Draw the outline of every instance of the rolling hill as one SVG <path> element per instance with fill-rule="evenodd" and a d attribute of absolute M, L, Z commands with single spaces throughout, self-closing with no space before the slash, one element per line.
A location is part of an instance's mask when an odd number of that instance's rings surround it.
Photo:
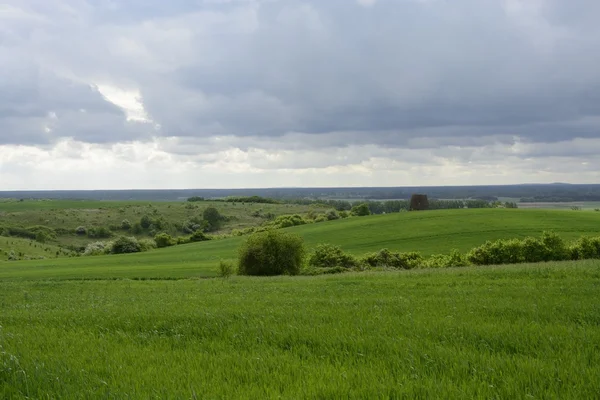
<path fill-rule="evenodd" d="M 488 240 L 539 235 L 545 230 L 555 231 L 566 239 L 573 239 L 579 236 L 600 234 L 600 213 L 575 211 L 492 209 L 466 209 L 392 214 L 353 218 L 294 227 L 285 230 L 302 236 L 309 249 L 321 243 L 339 244 L 345 251 L 358 255 L 384 248 L 400 251 L 419 251 L 426 255 L 449 252 L 453 247 L 464 252 Z M 0 263 L 0 279 L 79 279 L 132 278 L 145 279 L 203 277 L 215 276 L 217 263 L 221 260 L 235 260 L 238 247 L 245 237 L 225 239 L 179 246 L 138 254 L 24 261 Z"/>

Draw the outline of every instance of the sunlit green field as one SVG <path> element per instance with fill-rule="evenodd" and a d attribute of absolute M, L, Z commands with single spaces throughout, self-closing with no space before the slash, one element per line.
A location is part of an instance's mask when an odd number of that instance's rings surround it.
<path fill-rule="evenodd" d="M 600 393 L 600 262 L 592 262 L 355 274 L 313 277 L 243 278 L 165 281 L 50 281 L 0 282 L 0 398 L 130 398 L 143 399 L 228 398 L 530 398 L 593 399 Z"/>
<path fill-rule="evenodd" d="M 487 240 L 540 235 L 545 230 L 555 231 L 568 240 L 584 235 L 598 236 L 600 232 L 600 213 L 556 210 L 466 209 L 392 214 L 354 218 L 306 225 L 287 229 L 302 236 L 309 249 L 321 243 L 339 244 L 346 251 L 358 255 L 384 248 L 400 251 L 421 251 L 424 255 L 447 253 L 454 248 L 465 252 Z M 133 255 L 87 257 L 8 263 L 0 264 L 0 279 L 51 279 L 134 278 L 152 279 L 200 277 L 209 277 L 217 274 L 217 265 L 221 259 L 235 261 L 237 256 L 237 250 L 244 237 L 227 239 L 184 245 Z"/>

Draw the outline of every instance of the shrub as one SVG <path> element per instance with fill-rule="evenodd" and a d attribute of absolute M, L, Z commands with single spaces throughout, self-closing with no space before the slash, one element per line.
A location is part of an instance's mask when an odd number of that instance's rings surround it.
<path fill-rule="evenodd" d="M 314 219 L 315 224 L 316 223 L 328 221 L 328 219 L 326 215 L 320 215 Z"/>
<path fill-rule="evenodd" d="M 290 215 L 280 216 L 266 225 L 276 228 L 284 228 L 301 225 L 307 224 L 307 221 L 297 214 L 293 214 L 295 215 Z"/>
<path fill-rule="evenodd" d="M 112 244 L 111 249 L 111 253 L 115 254 L 119 254 L 132 253 L 140 252 L 142 248 L 136 238 L 132 237 L 121 236 L 115 240 Z"/>
<path fill-rule="evenodd" d="M 181 236 L 176 239 L 178 245 L 181 244 L 186 244 L 191 243 L 190 237 Z"/>
<path fill-rule="evenodd" d="M 172 246 L 178 243 L 177 242 L 171 235 L 170 235 L 166 233 L 160 233 L 156 235 L 155 234 L 154 240 L 158 248 L 162 248 Z"/>
<path fill-rule="evenodd" d="M 305 252 L 302 238 L 298 236 L 273 230 L 269 230 L 265 232 L 252 234 L 240 248 L 239 253 L 239 265 L 238 270 L 240 275 L 260 275 L 264 276 L 285 274 L 294 275 L 298 274 L 305 256 Z"/>
<path fill-rule="evenodd" d="M 152 239 L 139 239 L 138 242 L 140 246 L 140 251 L 142 251 L 142 252 L 157 248 L 157 246 L 156 242 Z"/>
<path fill-rule="evenodd" d="M 511 264 L 524 262 L 525 258 L 524 255 L 523 242 L 518 239 L 504 239 L 492 242 L 488 241 L 484 244 L 471 250 L 467 255 L 467 259 L 472 263 L 476 265 L 488 265 Z"/>
<path fill-rule="evenodd" d="M 357 259 L 351 255 L 345 253 L 339 246 L 328 244 L 321 244 L 316 247 L 314 251 L 310 256 L 308 262 L 308 266 L 316 268 L 335 268 L 339 267 L 344 268 L 352 268 L 358 266 L 359 263 Z"/>
<path fill-rule="evenodd" d="M 92 228 L 88 229 L 87 233 L 88 237 L 93 238 L 110 238 L 112 235 L 112 233 L 108 228 L 104 227 L 98 227 L 96 228 Z"/>
<path fill-rule="evenodd" d="M 126 230 L 130 230 L 132 227 L 132 225 L 130 221 L 126 219 L 124 219 L 121 223 L 121 229 Z"/>
<path fill-rule="evenodd" d="M 140 221 L 140 225 L 142 229 L 149 229 L 152 224 L 152 219 L 147 215 L 145 215 L 141 217 Z"/>
<path fill-rule="evenodd" d="M 591 259 L 600 258 L 600 237 L 582 237 L 575 241 L 569 248 L 570 257 L 572 260 L 576 260 Z"/>
<path fill-rule="evenodd" d="M 184 222 L 181 227 L 182 232 L 187 234 L 191 234 L 199 230 L 203 230 L 203 229 L 208 227 L 208 222 L 204 221 L 197 217 L 191 219 Z"/>
<path fill-rule="evenodd" d="M 328 221 L 329 220 L 336 220 L 340 218 L 340 216 L 336 210 L 329 210 L 325 215 Z"/>
<path fill-rule="evenodd" d="M 219 268 L 218 272 L 220 277 L 227 278 L 234 274 L 235 270 L 233 263 L 229 262 L 226 262 L 221 260 L 219 264 Z"/>
<path fill-rule="evenodd" d="M 358 216 L 366 216 L 371 214 L 371 212 L 367 203 L 361 203 L 363 204 L 359 204 L 352 207 L 351 212 L 350 210 L 351 215 Z"/>
<path fill-rule="evenodd" d="M 75 229 L 75 233 L 78 235 L 86 235 L 87 231 L 87 230 L 84 226 L 80 226 Z"/>
<path fill-rule="evenodd" d="M 196 231 L 189 237 L 189 241 L 192 242 L 197 242 L 210 240 L 210 237 L 209 237 L 200 230 L 197 231 Z"/>
<path fill-rule="evenodd" d="M 386 267 L 402 269 L 411 269 L 420 267 L 423 263 L 423 257 L 417 252 L 410 252 L 404 253 L 392 252 L 387 249 L 383 249 L 375 253 L 368 254 L 362 258 L 362 262 L 368 266 L 373 267 Z"/>
<path fill-rule="evenodd" d="M 131 230 L 134 234 L 138 234 L 138 235 L 143 233 L 143 228 L 139 222 L 135 222 L 137 223 L 134 223 Z"/>
<path fill-rule="evenodd" d="M 454 248 L 449 255 L 432 255 L 431 257 L 424 261 L 423 267 L 428 268 L 442 268 L 459 267 L 468 266 L 469 263 L 465 255 L 464 255 Z"/>
<path fill-rule="evenodd" d="M 340 218 L 344 219 L 349 217 L 349 215 L 347 211 L 340 211 L 339 214 Z"/>
<path fill-rule="evenodd" d="M 541 240 L 545 247 L 547 253 L 544 261 L 561 261 L 569 259 L 569 250 L 567 245 L 563 239 L 557 234 L 553 232 L 542 232 Z"/>
<path fill-rule="evenodd" d="M 556 234 L 551 232 L 544 232 L 540 239 L 528 237 L 522 240 L 518 239 L 498 240 L 493 242 L 489 241 L 482 245 L 471 250 L 467 255 L 467 259 L 475 265 L 487 265 L 510 264 L 526 262 L 560 261 L 575 257 L 579 257 L 580 250 L 584 253 L 583 249 L 586 245 L 585 241 L 579 246 L 568 248 L 564 241 Z"/>
<path fill-rule="evenodd" d="M 85 256 L 91 256 L 108 254 L 112 245 L 113 244 L 106 242 L 98 241 L 96 242 L 90 243 L 86 246 L 84 251 L 83 254 Z"/>

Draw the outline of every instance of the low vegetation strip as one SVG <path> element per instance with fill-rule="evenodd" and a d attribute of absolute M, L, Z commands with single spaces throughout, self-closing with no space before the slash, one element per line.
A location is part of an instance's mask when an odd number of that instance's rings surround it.
<path fill-rule="evenodd" d="M 576 263 L 412 271 L 309 277 L 244 278 L 234 277 L 228 280 L 36 282 L 0 282 L 0 398 L 342 398 L 553 398 L 592 399 L 600 393 L 600 310 L 597 305 L 600 270 L 598 261 Z"/>
<path fill-rule="evenodd" d="M 319 245 L 327 243 L 341 247 L 345 253 L 358 257 L 386 248 L 393 252 L 417 252 L 426 258 L 436 254 L 448 254 L 452 248 L 464 254 L 488 240 L 539 237 L 543 231 L 553 231 L 566 241 L 571 241 L 583 236 L 598 236 L 600 224 L 600 213 L 568 211 L 504 209 L 464 209 L 390 214 L 341 219 L 321 223 L 290 227 L 282 230 L 302 236 L 309 254 Z M 0 263 L 0 279 L 54 279 L 173 278 L 208 277 L 217 275 L 219 261 L 236 262 L 238 249 L 247 237 L 243 236 L 175 246 L 138 254 L 39 260 L 8 263 Z"/>

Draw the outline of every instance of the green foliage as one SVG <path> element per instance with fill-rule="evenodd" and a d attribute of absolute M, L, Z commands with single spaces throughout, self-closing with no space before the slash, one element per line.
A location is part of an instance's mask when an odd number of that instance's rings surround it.
<path fill-rule="evenodd" d="M 158 248 L 157 247 L 157 245 L 154 239 L 145 238 L 143 239 L 139 239 L 138 242 L 140 246 L 140 251 L 143 252 Z"/>
<path fill-rule="evenodd" d="M 36 240 L 41 242 L 45 242 L 47 240 L 56 238 L 56 231 L 49 227 L 40 225 L 37 225 L 26 228 L 18 226 L 6 226 L 0 229 L 0 234 L 3 236 L 9 236 L 22 238 Z"/>
<path fill-rule="evenodd" d="M 276 200 L 259 196 L 248 196 L 246 197 L 229 197 L 225 199 L 227 202 L 244 203 L 249 203 L 270 204 L 276 204 L 280 203 Z"/>
<path fill-rule="evenodd" d="M 349 217 L 349 213 L 348 212 L 344 210 L 345 211 L 340 211 L 339 214 L 340 218 L 344 219 Z"/>
<path fill-rule="evenodd" d="M 371 214 L 371 212 L 367 203 L 362 203 L 352 207 L 351 212 L 350 210 L 351 215 L 356 216 L 366 216 Z"/>
<path fill-rule="evenodd" d="M 142 247 L 139 243 L 135 237 L 119 236 L 112 244 L 111 249 L 111 253 L 116 254 L 136 253 L 141 251 Z"/>
<path fill-rule="evenodd" d="M 266 225 L 274 228 L 286 228 L 294 226 L 304 225 L 307 224 L 307 221 L 297 214 L 292 215 L 286 215 L 277 217 L 276 219 L 272 221 L 267 223 Z"/>
<path fill-rule="evenodd" d="M 408 252 L 404 253 L 392 252 L 387 249 L 382 249 L 377 252 L 365 255 L 361 260 L 361 262 L 370 267 L 384 267 L 402 269 L 411 269 L 420 267 L 423 263 L 423 258 L 421 254 L 417 252 Z"/>
<path fill-rule="evenodd" d="M 512 264 L 526 262 L 561 261 L 569 258 L 569 251 L 565 243 L 556 233 L 544 232 L 539 239 L 531 237 L 520 239 L 506 239 L 494 241 L 488 241 L 481 246 L 472 249 L 467 255 L 467 259 L 475 265 L 487 265 Z"/>
<path fill-rule="evenodd" d="M 340 217 L 339 213 L 335 210 L 329 210 L 325 215 L 328 221 L 340 219 Z"/>
<path fill-rule="evenodd" d="M 228 278 L 235 273 L 235 268 L 233 263 L 221 260 L 219 263 L 218 270 L 219 276 L 223 278 Z"/>
<path fill-rule="evenodd" d="M 568 249 L 571 260 L 576 260 L 593 259 L 600 258 L 600 237 L 582 237 L 570 245 Z"/>
<path fill-rule="evenodd" d="M 91 238 L 109 238 L 113 235 L 109 228 L 101 226 L 99 227 L 93 227 L 88 229 L 87 232 L 87 236 Z"/>
<path fill-rule="evenodd" d="M 168 234 L 163 232 L 156 235 L 155 234 L 154 240 L 156 244 L 157 247 L 160 248 L 169 247 L 177 244 L 177 240 L 172 237 L 172 236 Z"/>
<path fill-rule="evenodd" d="M 83 226 L 79 226 L 75 229 L 75 233 L 78 235 L 86 235 L 87 233 L 87 229 Z"/>
<path fill-rule="evenodd" d="M 126 230 L 130 230 L 132 227 L 132 225 L 130 221 L 126 219 L 124 219 L 121 223 L 121 229 Z"/>
<path fill-rule="evenodd" d="M 492 207 L 490 202 L 485 200 L 475 199 L 473 200 L 468 200 L 464 202 L 465 206 L 468 208 L 490 208 Z"/>
<path fill-rule="evenodd" d="M 141 229 L 147 230 L 151 227 L 153 222 L 151 217 L 147 215 L 145 215 L 141 217 L 140 222 L 140 226 L 143 228 Z"/>
<path fill-rule="evenodd" d="M 182 232 L 186 234 L 191 234 L 200 230 L 202 230 L 208 227 L 208 222 L 197 217 L 194 217 L 184 222 L 181 227 Z"/>
<path fill-rule="evenodd" d="M 111 250 L 112 244 L 108 242 L 98 241 L 96 242 L 88 243 L 83 253 L 84 256 L 94 256 L 108 254 Z"/>
<path fill-rule="evenodd" d="M 200 202 L 205 200 L 204 197 L 197 196 L 193 196 L 189 198 L 186 200 L 189 202 Z"/>
<path fill-rule="evenodd" d="M 187 244 L 191 243 L 190 237 L 184 236 L 179 236 L 181 237 L 177 237 L 176 240 L 178 245 L 183 244 Z"/>
<path fill-rule="evenodd" d="M 524 262 L 523 247 L 522 241 L 518 239 L 501 239 L 503 240 L 491 241 L 487 241 L 482 245 L 471 250 L 467 255 L 467 259 L 472 263 L 476 265 L 488 265 L 507 264 Z"/>
<path fill-rule="evenodd" d="M 426 259 L 422 265 L 422 267 L 427 268 L 441 268 L 462 267 L 467 266 L 470 264 L 465 255 L 461 253 L 456 249 L 453 249 L 450 254 L 446 255 L 433 255 Z"/>
<path fill-rule="evenodd" d="M 358 267 L 359 261 L 354 257 L 344 252 L 339 246 L 328 244 L 321 244 L 316 247 L 314 251 L 310 256 L 308 260 L 308 266 L 315 268 L 345 268 L 345 269 Z"/>
<path fill-rule="evenodd" d="M 239 262 L 238 271 L 240 275 L 284 275 L 282 274 L 294 275 L 298 274 L 304 260 L 305 252 L 303 241 L 299 236 L 275 230 L 267 230 L 269 231 L 252 234 L 242 245 L 239 250 Z"/>
<path fill-rule="evenodd" d="M 198 242 L 210 240 L 210 237 L 208 236 L 200 230 L 196 230 L 189 238 L 189 241 L 192 242 Z"/>
<path fill-rule="evenodd" d="M 140 222 L 137 222 L 132 225 L 132 227 L 131 232 L 138 235 L 143 233 L 144 230 Z"/>
<path fill-rule="evenodd" d="M 328 221 L 328 219 L 326 215 L 318 215 L 314 220 L 315 223 L 324 222 Z"/>
<path fill-rule="evenodd" d="M 222 225 L 224 218 L 215 207 L 207 207 L 203 212 L 203 218 L 207 223 L 206 229 L 209 231 L 214 231 L 219 229 Z"/>

